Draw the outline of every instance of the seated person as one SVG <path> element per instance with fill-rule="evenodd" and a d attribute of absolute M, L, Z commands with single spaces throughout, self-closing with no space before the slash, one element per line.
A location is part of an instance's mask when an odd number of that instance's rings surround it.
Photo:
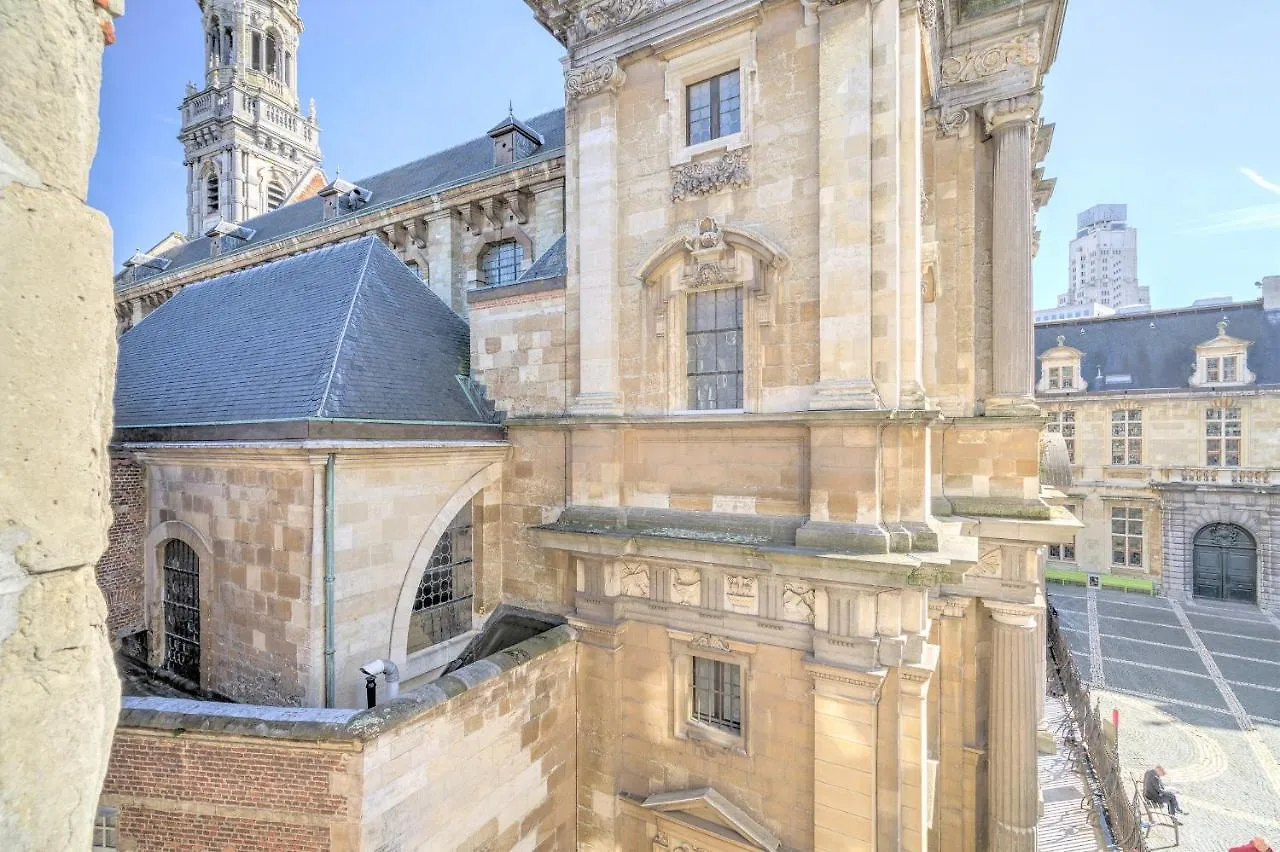
<path fill-rule="evenodd" d="M 1144 796 L 1151 803 L 1158 806 L 1167 806 L 1170 816 L 1188 813 L 1180 808 L 1177 797 L 1173 791 L 1165 787 L 1162 779 L 1166 772 L 1162 766 L 1157 766 L 1145 772 L 1144 781 Z"/>

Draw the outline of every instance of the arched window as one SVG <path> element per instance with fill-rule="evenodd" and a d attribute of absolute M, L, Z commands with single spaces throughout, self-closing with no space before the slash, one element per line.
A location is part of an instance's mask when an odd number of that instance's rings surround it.
<path fill-rule="evenodd" d="M 211 214 L 218 212 L 220 206 L 219 201 L 219 180 L 217 175 L 210 173 L 206 179 L 205 189 L 206 195 L 206 211 Z"/>
<path fill-rule="evenodd" d="M 284 187 L 277 181 L 271 181 L 267 188 L 267 207 L 268 211 L 277 209 L 283 205 L 286 197 L 286 193 Z"/>
<path fill-rule="evenodd" d="M 266 71 L 269 76 L 277 79 L 281 79 L 281 66 L 278 36 L 273 32 L 268 32 L 266 36 Z"/>
<path fill-rule="evenodd" d="M 418 585 L 411 614 L 407 649 L 410 653 L 446 640 L 471 629 L 473 585 L 473 547 L 472 506 L 469 501 L 456 515 L 438 541 Z"/>
<path fill-rule="evenodd" d="M 485 284 L 496 285 L 514 282 L 518 279 L 523 261 L 523 246 L 515 240 L 506 240 L 491 245 L 485 250 L 481 260 L 481 270 Z"/>
<path fill-rule="evenodd" d="M 200 615 L 199 558 L 190 545 L 180 539 L 170 539 L 164 544 L 163 570 L 164 669 L 198 684 L 200 680 Z"/>

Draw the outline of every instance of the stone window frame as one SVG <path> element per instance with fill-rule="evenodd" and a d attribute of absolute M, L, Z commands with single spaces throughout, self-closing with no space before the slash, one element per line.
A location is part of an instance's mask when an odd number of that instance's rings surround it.
<path fill-rule="evenodd" d="M 1109 555 L 1108 563 L 1112 569 L 1119 568 L 1146 571 L 1148 553 L 1146 532 L 1148 527 L 1145 507 L 1139 504 L 1121 502 L 1109 503 L 1107 515 Z M 1124 561 L 1119 563 L 1114 560 L 1117 538 L 1121 538 Z M 1131 542 L 1136 539 L 1138 543 L 1136 551 L 1140 561 L 1136 564 L 1129 561 L 1134 552 Z M 1116 532 L 1116 522 L 1125 523 L 1125 532 Z M 1138 526 L 1136 535 L 1133 531 L 1132 524 L 1136 521 Z M 1117 517 L 1117 513 L 1122 513 L 1123 517 Z"/>
<path fill-rule="evenodd" d="M 680 234 L 668 239 L 648 257 L 634 276 L 645 286 L 646 294 L 641 304 L 646 340 L 656 337 L 664 368 L 664 407 L 667 414 L 688 415 L 760 412 L 762 403 L 762 366 L 760 327 L 775 325 L 776 304 L 781 300 L 781 273 L 790 262 L 779 247 L 758 234 L 705 217 L 698 224 L 695 236 Z M 742 407 L 738 409 L 694 409 L 688 407 L 687 353 L 687 293 L 729 287 L 742 287 Z M 699 281 L 700 273 L 712 266 L 721 280 Z"/>
<path fill-rule="evenodd" d="M 1217 323 L 1217 336 L 1196 346 L 1196 364 L 1189 381 L 1189 387 L 1232 387 L 1252 384 L 1257 378 L 1248 368 L 1248 349 L 1253 342 L 1231 336 L 1226 333 L 1228 322 L 1223 320 Z M 1235 361 L 1235 379 L 1225 379 L 1226 362 L 1231 359 Z"/>
<path fill-rule="evenodd" d="M 410 614 L 409 638 L 412 643 L 416 621 L 428 619 L 418 613 L 438 612 L 450 619 L 456 619 L 458 610 L 466 608 L 465 626 L 459 628 L 455 621 L 453 632 L 432 642 L 416 647 L 406 644 L 406 657 L 447 642 L 472 630 L 475 592 L 475 545 L 476 541 L 475 504 L 469 500 L 453 517 L 438 538 L 419 577 Z M 442 581 L 447 576 L 447 598 L 434 603 L 428 602 L 445 590 Z M 461 559 L 456 549 L 462 541 L 466 542 L 465 554 Z"/>
<path fill-rule="evenodd" d="M 747 756 L 751 755 L 752 693 L 752 666 L 757 646 L 709 634 L 692 634 L 668 629 L 672 675 L 671 710 L 674 736 L 678 739 L 707 743 Z M 740 731 L 736 734 L 716 726 L 695 720 L 693 712 L 693 661 L 695 657 L 737 665 L 740 673 Z"/>
<path fill-rule="evenodd" d="M 1041 364 L 1040 376 L 1036 388 L 1037 392 L 1043 394 L 1062 394 L 1088 390 L 1088 385 L 1082 374 L 1081 364 L 1084 352 L 1066 345 L 1064 335 L 1058 335 L 1057 345 L 1046 350 L 1039 357 Z M 1065 370 L 1070 370 L 1069 384 L 1064 384 L 1062 380 L 1067 377 L 1063 375 Z"/>
<path fill-rule="evenodd" d="M 173 520 L 160 523 L 150 529 L 144 543 L 144 611 L 147 630 L 148 662 L 153 668 L 162 669 L 165 657 L 164 636 L 164 586 L 163 569 L 165 544 L 172 539 L 181 540 L 191 547 L 199 561 L 199 585 L 201 636 L 199 668 L 201 689 L 206 689 L 213 664 L 214 639 L 212 610 L 214 598 L 214 577 L 217 572 L 213 549 L 203 534 L 185 522 Z"/>
<path fill-rule="evenodd" d="M 480 237 L 471 255 L 471 262 L 467 270 L 467 289 L 481 289 L 500 285 L 487 284 L 483 279 L 483 265 L 485 254 L 493 245 L 508 241 L 515 241 L 521 245 L 523 252 L 518 278 L 526 272 L 535 261 L 532 239 L 524 229 L 515 225 L 508 225 L 501 228 L 486 230 Z"/>
<path fill-rule="evenodd" d="M 1235 469 L 1244 467 L 1245 453 L 1245 425 L 1244 408 L 1236 401 L 1227 399 L 1214 401 L 1206 408 L 1203 422 L 1204 463 L 1206 467 L 1225 469 Z M 1238 441 L 1235 464 L 1226 464 L 1227 450 L 1226 441 L 1234 439 Z M 1228 421 L 1226 414 L 1233 411 L 1237 414 L 1234 421 L 1238 426 L 1237 435 L 1226 435 Z M 1209 431 L 1214 419 L 1211 415 L 1215 412 L 1222 412 L 1217 421 L 1222 427 L 1218 436 L 1210 436 Z M 1218 444 L 1219 461 L 1215 463 L 1211 461 L 1214 443 Z"/>
<path fill-rule="evenodd" d="M 1142 409 L 1137 407 L 1120 407 L 1112 409 L 1108 420 L 1109 430 L 1108 458 L 1110 466 L 1127 467 L 1141 466 L 1144 462 L 1144 437 Z M 1121 443 L 1123 461 L 1115 462 L 1115 454 L 1117 443 Z M 1136 441 L 1137 448 L 1136 461 L 1134 460 L 1133 449 Z M 1123 425 L 1122 434 L 1117 434 L 1116 427 Z M 1124 415 L 1118 419 L 1117 415 Z"/>
<path fill-rule="evenodd" d="M 117 852 L 119 841 L 119 828 L 118 823 L 119 809 L 114 807 L 100 805 L 97 810 L 93 827 L 91 852 Z"/>
<path fill-rule="evenodd" d="M 670 144 L 669 153 L 671 166 L 685 164 L 705 154 L 740 150 L 750 146 L 756 95 L 756 33 L 753 21 L 710 42 L 676 48 L 665 55 L 665 90 Z M 738 132 L 691 145 L 687 143 L 687 87 L 735 69 L 739 71 L 740 112 Z"/>

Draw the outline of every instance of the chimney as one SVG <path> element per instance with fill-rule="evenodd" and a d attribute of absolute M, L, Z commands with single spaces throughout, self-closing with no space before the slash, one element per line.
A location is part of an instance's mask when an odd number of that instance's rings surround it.
<path fill-rule="evenodd" d="M 1265 311 L 1280 311 L 1280 275 L 1265 276 L 1258 284 L 1262 291 L 1263 306 Z"/>

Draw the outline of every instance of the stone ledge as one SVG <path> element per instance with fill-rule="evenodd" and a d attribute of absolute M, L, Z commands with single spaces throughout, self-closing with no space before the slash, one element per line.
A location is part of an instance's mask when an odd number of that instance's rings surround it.
<path fill-rule="evenodd" d="M 484 303 L 513 298 L 563 290 L 565 286 L 565 279 L 562 275 L 550 278 L 522 281 L 509 284 L 478 287 L 467 292 L 466 296 L 468 304 Z"/>
<path fill-rule="evenodd" d="M 384 704 L 368 710 L 278 707 L 200 701 L 193 699 L 151 698 L 124 698 L 117 728 L 146 729 L 173 733 L 204 732 L 282 740 L 366 742 L 415 719 L 452 698 L 577 639 L 579 633 L 568 625 L 560 625 L 449 674 Z"/>

